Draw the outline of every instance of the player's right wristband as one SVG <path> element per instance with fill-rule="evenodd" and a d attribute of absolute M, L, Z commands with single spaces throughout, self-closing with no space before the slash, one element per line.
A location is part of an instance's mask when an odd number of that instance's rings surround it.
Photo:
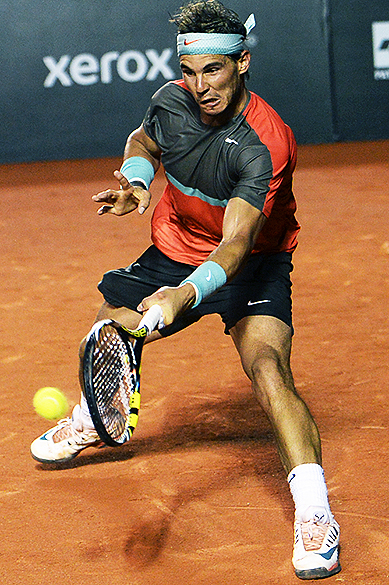
<path fill-rule="evenodd" d="M 145 157 L 135 156 L 125 160 L 122 165 L 120 171 L 127 179 L 130 183 L 135 185 L 140 183 L 147 191 L 155 175 L 154 167 Z"/>
<path fill-rule="evenodd" d="M 189 283 L 194 287 L 196 294 L 196 298 L 193 308 L 199 305 L 203 299 L 209 296 L 218 289 L 225 284 L 227 280 L 227 276 L 223 268 L 218 263 L 211 261 L 206 261 L 201 265 L 187 278 L 181 282 L 180 286 Z"/>

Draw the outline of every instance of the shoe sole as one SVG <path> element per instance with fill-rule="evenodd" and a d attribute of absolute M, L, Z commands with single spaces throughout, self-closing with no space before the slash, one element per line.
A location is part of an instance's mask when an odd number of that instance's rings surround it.
<path fill-rule="evenodd" d="M 32 458 L 37 461 L 41 463 L 50 464 L 59 464 L 68 462 L 74 459 L 79 453 L 76 453 L 68 457 L 60 459 L 53 460 L 53 459 L 48 460 L 46 459 L 40 458 L 36 456 L 30 451 Z"/>
<path fill-rule="evenodd" d="M 341 566 L 339 562 L 337 564 L 329 569 L 329 570 L 323 567 L 314 569 L 302 570 L 300 571 L 295 569 L 295 573 L 298 578 L 304 580 L 313 580 L 327 578 L 333 576 L 341 571 Z"/>

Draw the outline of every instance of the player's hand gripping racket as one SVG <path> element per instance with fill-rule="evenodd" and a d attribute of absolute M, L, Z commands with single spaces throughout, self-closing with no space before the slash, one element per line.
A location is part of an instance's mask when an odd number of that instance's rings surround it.
<path fill-rule="evenodd" d="M 157 305 L 153 305 L 142 318 L 137 329 L 129 330 L 112 320 L 105 320 L 97 322 L 92 328 L 87 338 L 83 362 L 83 377 L 85 394 L 91 417 L 97 433 L 103 442 L 111 446 L 119 446 L 131 438 L 138 421 L 140 402 L 140 366 L 143 344 L 146 338 L 155 328 L 162 318 L 162 309 Z"/>

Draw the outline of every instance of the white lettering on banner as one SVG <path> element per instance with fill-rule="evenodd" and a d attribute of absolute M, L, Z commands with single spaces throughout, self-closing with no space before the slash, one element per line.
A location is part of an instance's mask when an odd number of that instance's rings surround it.
<path fill-rule="evenodd" d="M 58 61 L 52 56 L 47 56 L 42 59 L 49 71 L 49 73 L 44 81 L 44 87 L 49 88 L 53 87 L 57 81 L 65 87 L 71 86 L 75 83 L 79 85 L 92 85 L 100 81 L 105 84 L 113 83 L 113 73 L 115 69 L 119 77 L 125 81 L 134 83 L 146 79 L 154 82 L 160 73 L 166 80 L 173 80 L 176 76 L 168 63 L 173 53 L 172 48 L 165 48 L 160 55 L 155 49 L 146 50 L 145 54 L 139 51 L 133 50 L 126 51 L 121 54 L 115 51 L 110 51 L 102 55 L 100 62 L 94 54 L 82 53 L 72 58 L 68 55 L 62 55 Z"/>
<path fill-rule="evenodd" d="M 82 85 L 90 85 L 98 82 L 99 78 L 96 73 L 99 72 L 99 62 L 96 57 L 90 54 L 80 54 L 75 57 L 71 62 L 69 68 L 69 72 L 71 77 L 75 83 Z"/>
<path fill-rule="evenodd" d="M 389 80 L 389 68 L 387 69 L 376 69 L 374 73 L 374 78 L 377 80 Z"/>
<path fill-rule="evenodd" d="M 118 59 L 119 53 L 115 51 L 110 52 L 106 53 L 101 57 L 100 65 L 101 73 L 101 79 L 102 83 L 108 84 L 112 82 L 112 71 L 111 67 L 112 63 Z"/>
<path fill-rule="evenodd" d="M 124 81 L 131 82 L 135 82 L 139 81 L 145 77 L 147 73 L 148 68 L 148 64 L 147 59 L 141 52 L 135 51 L 127 51 L 122 54 L 118 59 L 117 64 L 117 71 L 119 75 Z M 132 60 L 136 66 L 133 72 L 129 68 L 129 64 Z"/>
<path fill-rule="evenodd" d="M 68 74 L 65 70 L 69 63 L 71 59 L 71 57 L 67 55 L 63 55 L 57 63 L 54 58 L 50 56 L 44 57 L 43 60 L 50 72 L 45 80 L 44 85 L 46 87 L 52 87 L 55 83 L 57 79 L 61 82 L 63 86 L 72 86 L 72 81 Z"/>
<path fill-rule="evenodd" d="M 146 51 L 146 54 L 152 66 L 149 70 L 147 76 L 147 80 L 154 81 L 157 77 L 160 72 L 164 78 L 169 80 L 174 79 L 175 75 L 169 66 L 167 62 L 168 62 L 173 52 L 172 49 L 166 49 L 159 55 L 155 50 L 151 49 Z"/>
<path fill-rule="evenodd" d="M 372 25 L 373 48 L 374 68 L 375 66 L 374 77 L 376 80 L 389 79 L 389 22 L 374 22 Z"/>

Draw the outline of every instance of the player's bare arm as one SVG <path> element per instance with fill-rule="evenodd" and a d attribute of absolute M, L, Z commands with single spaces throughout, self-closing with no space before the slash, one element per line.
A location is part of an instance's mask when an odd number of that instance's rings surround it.
<path fill-rule="evenodd" d="M 266 218 L 263 213 L 244 200 L 237 197 L 230 200 L 226 208 L 223 225 L 223 238 L 219 245 L 210 255 L 207 260 L 211 260 L 217 263 L 224 269 L 228 281 L 235 277 L 252 251 L 260 232 L 265 224 Z"/>
<path fill-rule="evenodd" d="M 114 174 L 120 185 L 119 189 L 108 189 L 93 196 L 92 198 L 95 202 L 104 204 L 98 210 L 98 214 L 101 215 L 108 213 L 118 216 L 126 215 L 137 209 L 142 215 L 150 205 L 151 195 L 149 191 L 140 186 L 131 184 L 121 171 L 115 169 Z M 137 156 L 146 159 L 152 166 L 155 172 L 158 170 L 160 162 L 160 151 L 156 144 L 147 136 L 142 126 L 130 134 L 125 147 L 124 160 Z"/>
<path fill-rule="evenodd" d="M 234 198 L 227 204 L 223 226 L 223 238 L 219 245 L 206 260 L 216 262 L 226 272 L 227 282 L 235 277 L 252 251 L 259 234 L 266 220 L 264 214 L 245 201 L 239 198 Z M 159 304 L 163 311 L 164 324 L 169 325 L 181 314 L 194 304 L 196 297 L 195 289 L 190 282 L 175 288 L 164 287 L 149 297 L 144 299 L 137 309 L 143 312 L 150 308 L 153 304 Z"/>
<path fill-rule="evenodd" d="M 124 152 L 124 159 L 135 156 L 140 156 L 146 158 L 153 166 L 156 173 L 160 164 L 161 151 L 157 145 L 146 133 L 142 125 L 132 132 L 129 136 L 127 140 Z"/>

